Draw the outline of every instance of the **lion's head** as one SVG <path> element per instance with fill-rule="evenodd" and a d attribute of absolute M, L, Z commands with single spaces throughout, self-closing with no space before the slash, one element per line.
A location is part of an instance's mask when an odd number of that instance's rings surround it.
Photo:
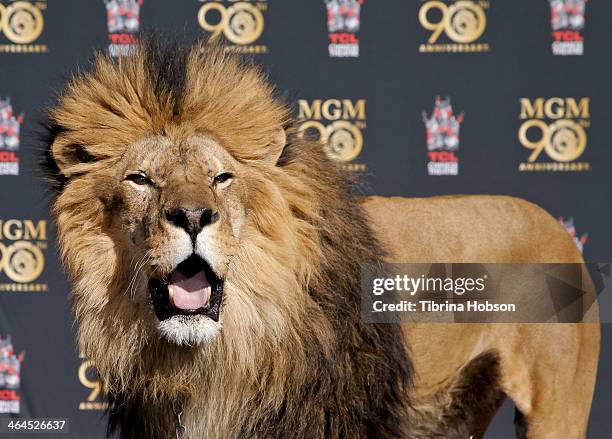
<path fill-rule="evenodd" d="M 278 434 L 294 432 L 298 421 L 309 432 L 313 425 L 300 422 L 303 407 L 309 406 L 323 424 L 331 422 L 328 416 L 343 416 L 334 426 L 345 435 L 369 425 L 360 410 L 372 415 L 377 409 L 366 409 L 354 393 L 369 401 L 378 401 L 386 391 L 396 401 L 379 408 L 386 412 L 405 402 L 399 397 L 409 364 L 396 328 L 362 324 L 359 318 L 360 262 L 376 258 L 378 249 L 359 207 L 350 194 L 346 174 L 327 159 L 321 145 L 296 135 L 288 112 L 258 68 L 227 54 L 222 48 L 200 43 L 186 49 L 160 50 L 153 41 L 145 41 L 134 54 L 116 61 L 99 54 L 90 71 L 75 77 L 50 113 L 51 138 L 47 150 L 47 161 L 58 190 L 53 204 L 62 258 L 72 279 L 79 348 L 94 361 L 120 410 L 138 412 L 141 401 L 150 400 L 142 427 L 158 433 L 172 425 L 165 402 L 179 398 L 200 409 L 201 426 L 214 424 L 218 437 L 231 437 L 227 431 L 241 431 L 244 438 L 267 428 L 268 422 L 285 422 Z M 339 401 L 355 407 L 341 410 L 327 407 Z M 389 354 L 375 354 L 386 337 Z M 391 424 L 396 415 L 379 415 Z M 398 376 L 391 379 L 380 371 L 391 371 Z M 398 389 L 386 384 L 397 379 Z M 205 436 L 212 437 L 211 430 L 201 430 Z"/>
<path fill-rule="evenodd" d="M 205 50 L 200 46 L 168 66 L 169 59 L 156 58 L 155 48 L 149 45 L 138 55 L 116 63 L 103 56 L 98 57 L 92 73 L 75 79 L 52 114 L 52 120 L 59 129 L 51 147 L 51 154 L 66 182 L 56 204 L 62 241 L 67 262 L 77 280 L 90 282 L 89 278 L 112 267 L 115 287 L 88 291 L 99 303 L 114 300 L 113 292 L 130 300 L 124 306 L 147 316 L 162 338 L 180 345 L 194 345 L 211 340 L 217 336 L 226 318 L 221 316 L 224 292 L 238 282 L 253 236 L 261 233 L 254 220 L 262 201 L 258 194 L 269 192 L 277 161 L 285 145 L 284 126 L 288 111 L 273 98 L 271 88 L 264 83 L 257 69 L 241 65 L 218 49 Z M 252 310 L 263 311 L 254 296 L 246 295 L 235 301 L 230 297 L 226 306 L 235 310 L 243 324 L 248 324 Z M 87 240 L 87 248 L 74 254 L 70 247 Z M 96 254 L 87 260 L 87 253 L 95 250 Z M 93 258 L 101 267 L 92 267 Z M 80 301 L 94 298 L 77 296 Z"/>

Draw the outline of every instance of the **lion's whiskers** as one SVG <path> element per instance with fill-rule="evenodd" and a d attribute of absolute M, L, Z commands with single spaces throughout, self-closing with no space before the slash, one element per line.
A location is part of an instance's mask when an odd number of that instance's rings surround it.
<path fill-rule="evenodd" d="M 151 256 L 149 251 L 147 250 L 141 258 L 137 262 L 135 265 L 135 270 L 133 275 L 131 279 L 125 292 L 129 295 L 132 300 L 135 300 L 136 296 L 136 292 L 135 288 L 136 284 L 136 280 L 141 271 L 145 266 L 151 260 Z"/>

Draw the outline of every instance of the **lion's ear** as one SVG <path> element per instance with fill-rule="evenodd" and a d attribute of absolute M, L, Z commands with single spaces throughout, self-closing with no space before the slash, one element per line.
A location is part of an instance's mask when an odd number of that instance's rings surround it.
<path fill-rule="evenodd" d="M 283 127 L 280 127 L 277 131 L 272 141 L 269 146 L 269 151 L 266 157 L 266 161 L 274 165 L 278 163 L 279 159 L 281 156 L 286 145 L 287 136 Z"/>
<path fill-rule="evenodd" d="M 70 134 L 69 130 L 58 122 L 51 116 L 45 125 L 46 133 L 43 139 L 47 146 L 44 150 L 44 162 L 46 170 L 55 174 L 60 174 L 68 178 L 76 172 L 82 171 L 77 165 L 95 161 L 95 158 L 90 151 Z"/>
<path fill-rule="evenodd" d="M 94 161 L 94 157 L 90 154 L 84 146 L 64 142 L 57 138 L 50 147 L 50 154 L 60 172 L 65 176 L 69 177 L 71 173 L 71 169 L 77 165 Z"/>

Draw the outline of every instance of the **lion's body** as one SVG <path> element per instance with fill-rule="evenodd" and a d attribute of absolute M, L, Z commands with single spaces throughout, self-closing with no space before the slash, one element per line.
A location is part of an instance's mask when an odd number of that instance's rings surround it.
<path fill-rule="evenodd" d="M 528 438 L 557 437 L 585 438 L 587 422 L 594 388 L 599 354 L 600 329 L 597 323 L 573 324 L 433 324 L 404 325 L 407 344 L 412 355 L 415 373 L 415 393 L 418 400 L 427 400 L 437 394 L 446 392 L 467 365 L 482 352 L 497 353 L 501 373 L 495 387 L 505 395 L 494 395 L 491 411 L 481 416 L 472 431 L 482 432 L 506 394 L 530 424 Z M 378 238 L 388 252 L 388 262 L 446 263 L 451 262 L 510 263 L 583 263 L 582 256 L 568 234 L 552 217 L 536 206 L 516 198 L 488 196 L 453 196 L 420 199 L 369 197 L 362 202 Z M 593 308 L 584 321 L 597 322 L 597 307 Z M 479 392 L 490 392 L 494 389 L 479 388 Z M 521 291 L 517 293 L 527 295 L 530 291 Z"/>
<path fill-rule="evenodd" d="M 427 349 L 428 328 L 407 329 L 408 343 L 400 325 L 364 324 L 359 313 L 361 264 L 387 256 L 392 259 L 470 260 L 481 255 L 504 261 L 529 238 L 516 233 L 506 237 L 501 251 L 483 233 L 473 237 L 476 253 L 458 243 L 452 248 L 426 235 L 424 222 L 410 220 L 413 214 L 445 216 L 440 200 L 405 209 L 402 201 L 375 199 L 365 203 L 370 220 L 351 192 L 351 177 L 327 158 L 320 144 L 296 135 L 286 108 L 274 97 L 273 90 L 258 69 L 229 56 L 222 49 L 198 44 L 186 51 L 164 50 L 146 40 L 136 53 L 117 62 L 100 55 L 91 71 L 75 78 L 52 113 L 47 163 L 58 191 L 53 207 L 57 220 L 61 256 L 72 279 L 79 349 L 94 361 L 107 388 L 111 404 L 110 426 L 127 438 L 174 436 L 179 411 L 188 438 L 387 438 L 466 437 L 487 414 L 474 406 L 495 406 L 507 374 L 507 352 L 497 343 L 488 354 L 480 331 L 466 328 L 461 343 L 445 344 L 443 334 L 436 352 Z M 472 408 L 471 422 L 442 396 L 430 401 L 427 394 L 444 387 L 458 375 L 464 388 L 479 386 L 458 396 L 462 405 Z M 580 260 L 560 237 L 545 243 L 533 258 Z M 513 342 L 538 347 L 539 331 L 507 327 Z M 469 202 L 465 202 L 450 232 L 467 239 Z M 483 215 L 529 219 L 499 206 Z M 531 223 L 541 233 L 559 234 L 552 224 Z M 412 388 L 412 355 L 420 371 L 416 387 Z M 395 232 L 403 234 L 401 246 L 393 246 Z M 386 203 L 402 203 L 402 215 Z M 444 368 L 437 364 L 437 355 L 448 360 Z M 199 305 L 181 305 L 194 298 Z M 532 377 L 536 384 L 548 378 Z M 379 247 L 375 232 L 386 248 Z"/>

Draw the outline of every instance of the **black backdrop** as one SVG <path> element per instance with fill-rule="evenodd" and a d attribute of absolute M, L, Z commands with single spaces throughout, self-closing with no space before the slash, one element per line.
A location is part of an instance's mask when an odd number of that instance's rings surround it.
<path fill-rule="evenodd" d="M 86 359 L 80 359 L 74 345 L 67 282 L 58 263 L 47 199 L 36 173 L 37 131 L 45 109 L 77 66 L 87 66 L 94 48 L 120 53 L 134 43 L 136 27 L 190 35 L 204 33 L 197 14 L 206 4 L 205 24 L 221 31 L 237 51 L 253 52 L 299 115 L 299 101 L 312 133 L 325 132 L 334 146 L 330 153 L 364 174 L 364 192 L 387 195 L 420 196 L 455 193 L 493 193 L 517 195 L 538 203 L 556 217 L 573 220 L 587 261 L 612 261 L 612 218 L 609 129 L 612 70 L 609 29 L 612 1 L 588 0 L 584 17 L 578 1 L 561 0 L 560 28 L 552 29 L 550 0 L 497 0 L 474 2 L 395 0 L 336 1 L 327 6 L 323 0 L 272 0 L 256 2 L 177 0 L 126 0 L 141 7 L 131 22 L 128 11 L 118 16 L 112 3 L 108 15 L 104 0 L 52 0 L 36 2 L 0 1 L 0 145 L 0 174 L 14 173 L 19 160 L 19 175 L 0 175 L 0 337 L 0 412 L 18 411 L 14 399 L 19 398 L 19 416 L 70 417 L 72 437 L 102 437 L 104 432 L 103 399 L 96 394 L 95 374 Z M 601 366 L 588 437 L 612 437 L 608 393 L 612 386 L 610 328 L 604 324 Z M 527 142 L 537 142 L 543 131 L 551 138 L 533 164 L 527 161 L 533 151 L 520 144 L 519 132 L 524 122 L 534 126 L 527 131 Z M 512 437 L 511 408 L 507 404 L 495 421 L 488 437 Z M 429 136 L 434 159 L 430 159 L 423 111 L 431 119 L 437 95 L 443 100 Z M 428 160 L 455 163 L 440 166 L 444 171 L 457 166 L 458 175 L 428 175 Z M 449 96 L 456 117 L 445 120 L 444 101 Z M 584 51 L 583 55 L 553 55 L 554 40 L 558 50 Z M 519 171 L 522 163 L 545 170 Z M 20 383 L 6 382 L 10 373 L 14 380 L 20 366 Z M 422 7 L 432 7 L 423 20 L 418 19 Z M 428 42 L 437 29 L 441 31 L 436 41 Z M 448 21 L 444 28 L 429 23 Z M 359 3 L 359 29 L 355 3 Z M 11 336 L 12 350 L 5 337 Z"/>

